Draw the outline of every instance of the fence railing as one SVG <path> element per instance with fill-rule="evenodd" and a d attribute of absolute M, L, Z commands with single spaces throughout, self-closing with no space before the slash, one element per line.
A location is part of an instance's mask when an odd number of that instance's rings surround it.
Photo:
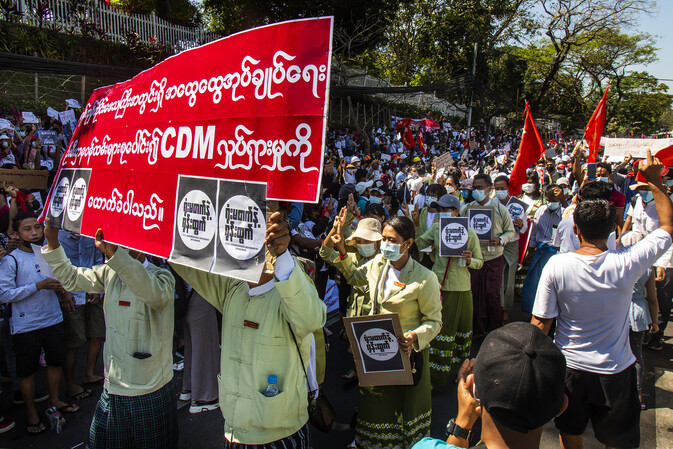
<path fill-rule="evenodd" d="M 79 33 L 92 35 L 116 42 L 126 43 L 129 33 L 136 33 L 139 40 L 149 44 L 163 44 L 176 52 L 195 47 L 214 40 L 221 36 L 207 32 L 200 28 L 187 27 L 173 24 L 156 16 L 154 12 L 148 15 L 130 14 L 115 8 L 99 0 L 93 0 L 74 2 L 70 0 L 19 0 L 18 5 L 21 22 L 33 26 L 50 27 Z"/>

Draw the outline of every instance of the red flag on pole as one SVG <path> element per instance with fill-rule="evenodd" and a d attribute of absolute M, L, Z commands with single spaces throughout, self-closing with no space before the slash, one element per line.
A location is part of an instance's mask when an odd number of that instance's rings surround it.
<path fill-rule="evenodd" d="M 607 94 L 611 83 L 609 83 L 604 93 L 604 94 L 597 107 L 590 119 L 585 129 L 585 139 L 586 139 L 590 149 L 587 163 L 595 163 L 597 158 L 600 145 L 600 140 L 603 133 L 606 116 L 606 108 Z"/>
<path fill-rule="evenodd" d="M 417 139 L 419 147 L 419 149 L 425 156 L 427 153 L 426 148 L 424 143 L 423 130 L 424 129 L 421 125 L 417 134 Z"/>
<path fill-rule="evenodd" d="M 517 159 L 513 168 L 509 183 L 509 191 L 511 196 L 516 196 L 521 194 L 521 187 L 527 180 L 526 170 L 536 163 L 544 154 L 544 146 L 535 124 L 527 102 L 524 113 L 525 118 L 525 122 Z"/>
<path fill-rule="evenodd" d="M 410 127 L 406 126 L 404 131 L 402 135 L 402 142 L 407 149 L 413 148 L 414 147 L 416 143 L 414 139 L 413 134 Z"/>

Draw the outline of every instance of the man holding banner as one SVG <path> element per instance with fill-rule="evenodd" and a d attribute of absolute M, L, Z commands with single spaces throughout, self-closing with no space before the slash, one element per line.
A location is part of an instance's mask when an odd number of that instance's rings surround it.
<path fill-rule="evenodd" d="M 267 265 L 258 283 L 245 282 L 173 263 L 175 271 L 222 314 L 221 372 L 219 378 L 219 402 L 225 421 L 225 449 L 241 449 L 254 446 L 255 449 L 289 447 L 300 449 L 309 449 L 309 435 L 307 405 L 307 381 L 304 367 L 310 356 L 311 333 L 325 325 L 326 308 L 309 278 L 287 250 L 290 240 L 289 228 L 279 211 L 269 217 L 265 238 L 267 250 L 278 255 L 272 263 L 267 254 Z M 275 376 L 279 393 L 271 398 L 262 394 L 271 376 Z"/>
<path fill-rule="evenodd" d="M 42 251 L 54 274 L 67 291 L 81 291 L 93 294 L 105 294 L 104 306 L 107 343 L 104 347 L 105 384 L 92 421 L 87 448 L 91 449 L 124 447 L 153 448 L 177 448 L 177 401 L 173 386 L 172 351 L 174 316 L 174 279 L 169 270 L 148 263 L 143 253 L 121 249 L 103 239 L 103 231 L 99 229 L 95 242 L 96 248 L 106 256 L 108 262 L 90 268 L 76 267 L 72 265 L 58 239 L 58 232 L 47 217 L 45 229 L 47 244 Z"/>

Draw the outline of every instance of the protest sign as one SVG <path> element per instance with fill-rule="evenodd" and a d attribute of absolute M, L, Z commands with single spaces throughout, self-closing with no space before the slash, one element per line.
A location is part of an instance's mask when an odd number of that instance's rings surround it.
<path fill-rule="evenodd" d="M 56 145 L 57 141 L 57 132 L 53 130 L 46 131 L 42 130 L 36 132 L 36 136 L 40 141 L 41 145 Z"/>
<path fill-rule="evenodd" d="M 453 161 L 453 158 L 450 152 L 446 152 L 440 156 L 435 159 L 435 165 L 438 169 L 441 168 L 445 168 L 449 166 Z"/>
<path fill-rule="evenodd" d="M 11 129 L 13 129 L 13 127 L 10 121 L 5 119 L 0 119 L 0 130 Z"/>
<path fill-rule="evenodd" d="M 108 241 L 164 258 L 182 256 L 185 264 L 219 272 L 236 264 L 217 248 L 223 231 L 220 215 L 225 193 L 219 180 L 246 181 L 248 198 L 256 202 L 258 192 L 250 193 L 253 185 L 265 184 L 265 198 L 293 201 L 317 201 L 320 193 L 330 68 L 333 18 L 329 17 L 284 22 L 238 33 L 171 57 L 125 82 L 95 90 L 83 110 L 60 166 L 51 194 L 73 186 L 73 178 L 66 170 L 90 169 L 80 233 L 91 237 L 102 227 Z M 210 201 L 211 223 L 205 229 L 218 234 L 203 249 L 207 256 L 175 252 L 172 243 L 182 241 L 176 227 L 182 217 L 177 214 L 186 192 L 188 180 L 195 178 L 203 194 L 198 201 Z M 251 254 L 253 245 L 245 242 L 237 247 Z M 243 277 L 249 271 L 239 267 Z M 264 203 L 258 205 L 264 215 Z M 214 264 L 206 268 L 208 259 Z"/>
<path fill-rule="evenodd" d="M 347 335 L 353 352 L 356 369 L 360 386 L 413 385 L 413 377 L 409 357 L 401 352 L 397 338 L 403 334 L 398 314 L 381 314 L 357 317 L 347 317 L 343 319 Z"/>
<path fill-rule="evenodd" d="M 77 109 L 81 108 L 81 106 L 77 100 L 70 98 L 72 99 L 67 99 L 65 100 L 66 104 L 68 107 Z"/>
<path fill-rule="evenodd" d="M 529 205 L 523 201 L 515 197 L 511 197 L 506 206 L 512 219 L 517 219 L 526 220 L 526 213 L 529 207 Z"/>
<path fill-rule="evenodd" d="M 58 113 L 59 115 L 59 119 L 63 125 L 70 124 L 72 129 L 74 129 L 77 124 L 77 120 L 76 118 L 73 110 L 67 110 Z"/>
<path fill-rule="evenodd" d="M 642 158 L 646 157 L 648 148 L 654 154 L 662 149 L 673 145 L 673 138 L 655 139 L 641 139 L 619 138 L 604 138 L 605 146 L 604 154 L 608 159 L 609 162 L 620 162 L 626 157 L 631 155 L 635 158 Z"/>
<path fill-rule="evenodd" d="M 441 217 L 439 226 L 440 230 L 440 242 L 439 255 L 443 257 L 460 257 L 468 248 L 468 218 L 464 217 Z"/>
<path fill-rule="evenodd" d="M 52 108 L 53 107 L 48 107 L 46 112 L 48 116 L 53 118 L 57 120 L 59 120 L 59 112 Z"/>
<path fill-rule="evenodd" d="M 40 122 L 39 121 L 33 112 L 25 111 L 22 114 L 23 123 L 26 124 L 37 124 Z"/>
<path fill-rule="evenodd" d="M 382 156 L 380 157 L 381 161 L 391 162 L 392 158 L 390 154 L 384 154 L 386 153 L 380 155 Z"/>
<path fill-rule="evenodd" d="M 13 169 L 0 169 L 0 184 L 6 182 L 20 189 L 37 190 L 46 190 L 48 186 L 49 171 L 45 170 L 35 170 Z"/>
<path fill-rule="evenodd" d="M 473 229 L 481 242 L 489 242 L 492 238 L 493 209 L 490 207 L 469 207 L 468 210 L 469 227 Z"/>

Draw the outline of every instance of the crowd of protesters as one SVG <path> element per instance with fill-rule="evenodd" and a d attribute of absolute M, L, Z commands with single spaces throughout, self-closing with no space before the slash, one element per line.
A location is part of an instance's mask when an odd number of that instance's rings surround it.
<path fill-rule="evenodd" d="M 66 425 L 65 415 L 80 412 L 77 402 L 93 394 L 92 384 L 104 385 L 91 425 L 88 447 L 177 447 L 176 401 L 188 401 L 191 414 L 220 410 L 225 419 L 224 448 L 310 448 L 307 404 L 325 382 L 327 313 L 350 317 L 396 312 L 404 332 L 398 339 L 418 375 L 411 386 L 360 387 L 353 421 L 354 439 L 349 448 L 421 448 L 468 447 L 474 422 L 481 417 L 481 447 L 539 447 L 542 426 L 554 418 L 564 448 L 580 448 L 589 420 L 599 441 L 609 447 L 638 447 L 643 396 L 643 348 L 662 349 L 673 296 L 673 208 L 669 197 L 673 177 L 656 157 L 597 163 L 595 176 L 587 170 L 585 143 L 556 134 L 547 145 L 546 155 L 530 168 L 517 200 L 526 207 L 522 215 L 512 213 L 510 179 L 522 133 L 488 129 L 454 130 L 448 122 L 427 120 L 421 141 L 408 149 L 404 135 L 393 126 L 363 134 L 347 129 L 329 128 L 323 171 L 321 199 L 318 203 L 281 203 L 267 224 L 267 246 L 272 252 L 259 283 L 247 283 L 177 265 L 107 243 L 102 229 L 92 240 L 37 221 L 47 190 L 20 188 L 5 182 L 0 197 L 0 274 L 1 334 L 5 373 L 11 380 L 15 405 L 25 408 L 27 433 L 37 434 Z M 50 183 L 72 130 L 47 116 L 35 125 L 11 117 L 12 128 L 0 130 L 1 169 L 48 171 Z M 459 257 L 440 256 L 440 217 L 466 216 L 472 206 L 492 209 L 492 238 L 482 242 L 470 227 L 466 249 Z M 448 423 L 446 442 L 429 438 L 432 412 L 431 389 L 457 389 L 459 414 Z M 77 351 L 87 344 L 84 378 L 74 376 Z M 509 323 L 519 297 L 531 323 Z M 57 131 L 54 145 L 41 145 L 38 131 Z M 47 385 L 36 385 L 35 372 L 46 366 Z M 271 382 L 281 393 L 271 398 L 260 393 Z M 343 366 L 343 378 L 357 379 L 353 366 Z M 184 370 L 182 385 L 174 386 L 173 371 Z M 0 433 L 10 431 L 15 423 L 2 419 Z M 94 372 L 102 350 L 105 372 Z M 61 377 L 69 400 L 59 397 Z M 45 415 L 37 411 L 40 402 L 48 402 Z M 42 258 L 53 273 L 43 273 Z M 330 297 L 339 305 L 328 311 Z"/>

